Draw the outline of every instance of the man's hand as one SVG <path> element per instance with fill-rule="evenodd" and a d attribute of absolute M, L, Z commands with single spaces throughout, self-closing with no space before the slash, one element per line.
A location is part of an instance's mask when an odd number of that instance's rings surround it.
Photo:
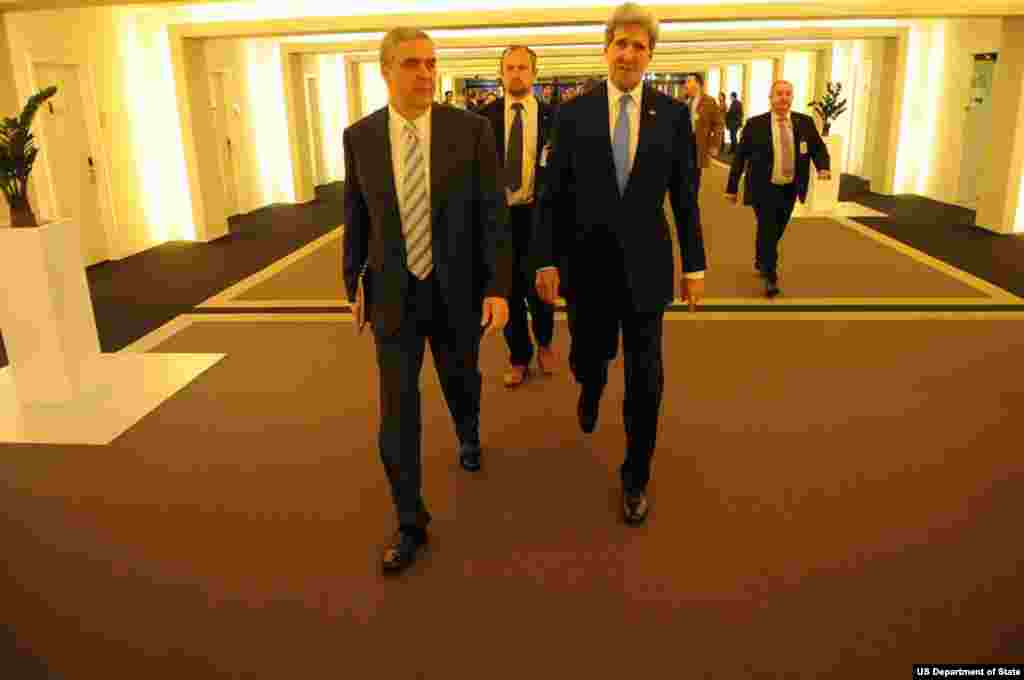
<path fill-rule="evenodd" d="M 485 335 L 489 335 L 495 332 L 502 331 L 505 327 L 509 318 L 509 311 L 507 299 L 499 297 L 488 297 L 484 299 L 481 327 L 486 327 Z"/>
<path fill-rule="evenodd" d="M 354 324 L 356 328 L 357 334 L 361 334 L 364 329 L 366 322 L 361 313 L 363 311 L 361 302 L 357 300 L 350 303 L 351 312 Z"/>
<path fill-rule="evenodd" d="M 736 194 L 732 194 L 726 193 L 725 195 L 725 199 L 729 202 L 736 204 L 738 203 L 738 195 Z"/>
<path fill-rule="evenodd" d="M 560 284 L 560 277 L 557 269 L 553 268 L 546 270 L 537 272 L 536 277 L 535 285 L 538 295 L 542 301 L 553 306 L 556 301 Z"/>
<path fill-rule="evenodd" d="M 689 312 L 695 312 L 697 304 L 704 298 L 704 278 L 684 278 L 682 287 L 683 299 L 689 301 Z"/>
<path fill-rule="evenodd" d="M 831 175 L 829 170 L 818 170 L 817 175 L 818 179 L 822 180 L 827 181 L 831 179 Z"/>

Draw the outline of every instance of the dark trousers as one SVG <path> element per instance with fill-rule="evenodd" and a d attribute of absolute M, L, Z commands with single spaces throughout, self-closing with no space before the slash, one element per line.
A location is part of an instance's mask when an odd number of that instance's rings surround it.
<path fill-rule="evenodd" d="M 790 220 L 795 206 L 796 192 L 794 183 L 781 186 L 769 183 L 759 188 L 753 200 L 753 207 L 757 218 L 756 257 L 755 266 L 763 272 L 773 274 L 777 272 L 779 243 Z"/>
<path fill-rule="evenodd" d="M 625 460 L 619 471 L 623 487 L 629 490 L 644 490 L 649 482 L 664 384 L 662 349 L 663 311 L 652 313 L 639 313 L 633 310 L 624 274 L 622 253 L 611 234 L 600 238 L 606 242 L 600 261 L 608 263 L 605 276 L 601 276 L 601 283 L 576 292 L 567 301 L 567 314 L 571 340 L 569 363 L 576 381 L 585 389 L 599 394 L 607 384 L 609 362 L 617 356 L 620 329 L 623 337 L 625 390 L 623 414 L 627 443 Z"/>
<path fill-rule="evenodd" d="M 405 316 L 398 333 L 392 336 L 375 335 L 379 373 L 381 414 L 379 434 L 379 451 L 388 479 L 401 528 L 424 527 L 431 520 L 422 497 L 421 444 L 421 411 L 419 378 L 425 351 L 425 342 L 429 340 L 439 380 L 460 441 L 477 443 L 479 439 L 479 416 L 482 379 L 478 367 L 481 333 L 478 323 L 471 328 L 454 329 L 449 320 L 435 272 L 421 282 L 410 274 Z"/>
<path fill-rule="evenodd" d="M 510 353 L 510 364 L 518 366 L 528 366 L 534 354 L 534 346 L 531 340 L 527 314 L 528 308 L 532 323 L 533 334 L 538 346 L 547 347 L 552 343 L 554 327 L 554 307 L 543 302 L 536 293 L 535 272 L 526 271 L 532 227 L 533 204 L 525 206 L 511 206 L 509 210 L 509 229 L 512 234 L 515 254 L 515 277 L 508 301 L 509 309 L 509 320 L 504 330 L 504 334 Z"/>
<path fill-rule="evenodd" d="M 740 126 L 736 126 L 734 127 L 729 127 L 730 138 L 731 146 L 731 153 L 735 153 L 738 142 L 739 132 Z"/>

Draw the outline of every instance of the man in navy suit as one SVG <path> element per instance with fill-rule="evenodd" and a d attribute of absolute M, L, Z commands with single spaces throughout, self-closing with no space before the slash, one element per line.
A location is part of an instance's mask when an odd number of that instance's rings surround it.
<path fill-rule="evenodd" d="M 554 372 L 556 357 L 551 347 L 554 329 L 554 307 L 538 298 L 534 285 L 534 271 L 527 271 L 528 250 L 531 238 L 535 200 L 543 183 L 547 152 L 545 148 L 553 118 L 551 108 L 533 95 L 532 86 L 537 74 L 537 55 L 528 46 L 513 45 L 504 51 L 500 64 L 501 77 L 507 96 L 499 99 L 478 112 L 490 120 L 495 136 L 495 142 L 504 172 L 503 178 L 509 211 L 509 231 L 515 253 L 516 269 L 515 282 L 509 298 L 509 320 L 504 332 L 510 355 L 510 365 L 504 377 L 505 386 L 511 388 L 521 385 L 530 374 L 529 368 L 534 351 L 527 319 L 528 306 L 537 347 L 537 367 L 546 375 Z"/>
<path fill-rule="evenodd" d="M 705 257 L 695 186 L 695 157 L 689 112 L 672 98 L 642 84 L 657 39 L 658 23 L 649 11 L 628 2 L 616 9 L 605 28 L 605 57 L 609 71 L 608 82 L 562 106 L 556 124 L 551 158 L 537 216 L 532 252 L 539 294 L 551 303 L 560 291 L 566 299 L 571 340 L 570 366 L 582 392 L 576 409 L 582 430 L 593 432 L 610 362 L 617 354 L 620 328 L 623 336 L 626 393 L 623 414 L 627 443 L 625 460 L 620 469 L 623 515 L 630 525 L 645 521 L 648 511 L 647 487 L 650 477 L 663 389 L 662 335 L 664 311 L 674 298 L 674 267 L 671 236 L 663 204 L 668 192 L 683 258 L 683 291 L 692 311 L 703 296 Z"/>
<path fill-rule="evenodd" d="M 744 204 L 753 206 L 757 219 L 755 269 L 764 280 L 766 297 L 779 295 L 777 268 L 779 242 L 792 215 L 796 199 L 805 202 L 809 184 L 810 160 L 814 161 L 820 179 L 830 179 L 830 159 L 827 149 L 811 117 L 791 110 L 794 86 L 787 81 L 776 81 L 771 88 L 771 111 L 752 118 L 747 122 L 739 148 L 734 157 L 726 191 L 726 199 L 736 204 L 740 177 L 746 171 Z"/>

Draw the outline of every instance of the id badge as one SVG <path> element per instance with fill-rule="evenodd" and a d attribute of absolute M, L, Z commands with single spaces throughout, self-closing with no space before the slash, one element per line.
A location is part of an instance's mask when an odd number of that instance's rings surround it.
<path fill-rule="evenodd" d="M 802 141 L 800 145 L 800 152 L 803 156 L 808 154 L 808 148 L 807 143 L 806 141 Z"/>

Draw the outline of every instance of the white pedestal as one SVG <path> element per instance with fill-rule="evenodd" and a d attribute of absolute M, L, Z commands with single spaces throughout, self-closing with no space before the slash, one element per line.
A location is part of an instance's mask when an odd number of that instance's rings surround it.
<path fill-rule="evenodd" d="M 808 213 L 826 213 L 835 210 L 838 204 L 838 200 L 841 170 L 843 161 L 842 156 L 842 138 L 836 135 L 830 135 L 824 139 L 830 158 L 831 180 L 821 180 L 817 178 L 817 168 L 811 163 L 807 202 Z"/>
<path fill-rule="evenodd" d="M 0 228 L 0 326 L 9 361 L 9 367 L 19 402 L 26 404 L 61 404 L 73 400 L 90 387 L 83 378 L 83 364 L 101 354 L 98 334 L 82 256 L 79 225 L 66 217 L 34 228 Z"/>

